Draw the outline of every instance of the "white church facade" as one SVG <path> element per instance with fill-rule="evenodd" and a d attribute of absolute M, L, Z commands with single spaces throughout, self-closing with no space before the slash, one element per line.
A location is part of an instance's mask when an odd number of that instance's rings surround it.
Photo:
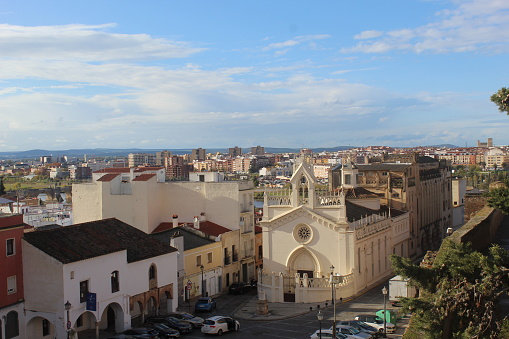
<path fill-rule="evenodd" d="M 264 268 L 258 272 L 258 279 L 259 292 L 264 294 L 269 302 L 292 302 L 303 303 L 331 300 L 331 288 L 335 289 L 335 299 L 350 297 L 392 275 L 389 254 L 408 256 L 409 222 L 409 213 L 392 209 L 380 204 L 379 197 L 365 189 L 357 186 L 357 168 L 351 162 L 342 166 L 343 183 L 342 188 L 332 191 L 318 185 L 311 165 L 304 160 L 295 170 L 291 180 L 291 188 L 265 192 L 264 205 L 264 215 L 261 224 L 263 231 L 263 258 Z"/>

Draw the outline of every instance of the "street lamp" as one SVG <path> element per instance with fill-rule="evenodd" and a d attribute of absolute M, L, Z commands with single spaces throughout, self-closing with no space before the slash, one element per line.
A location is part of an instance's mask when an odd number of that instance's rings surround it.
<path fill-rule="evenodd" d="M 319 322 L 319 338 L 321 339 L 322 337 L 322 331 L 321 322 L 323 319 L 323 315 L 320 309 L 317 314 L 317 318 Z"/>
<path fill-rule="evenodd" d="M 66 325 L 67 339 L 71 338 L 70 337 L 70 330 L 71 326 L 70 315 L 70 309 L 72 308 L 72 304 L 68 301 L 64 304 L 65 311 L 66 309 L 67 317 L 67 323 Z"/>
<path fill-rule="evenodd" d="M 335 268 L 332 264 L 330 268 L 331 272 L 330 281 L 331 285 L 332 293 L 331 291 L 332 296 L 333 310 L 333 338 L 335 339 L 336 337 L 336 310 L 335 295 L 335 291 L 334 272 L 334 268 Z"/>
<path fill-rule="evenodd" d="M 201 273 L 201 293 L 202 297 L 206 295 L 203 294 L 205 294 L 204 289 L 204 266 L 202 265 L 200 265 Z"/>
<path fill-rule="evenodd" d="M 388 337 L 386 335 L 386 302 L 387 291 L 388 292 L 386 287 L 384 286 L 382 290 L 382 292 L 384 296 L 384 314 L 383 312 L 384 318 L 384 332 L 383 330 L 384 338 Z"/>

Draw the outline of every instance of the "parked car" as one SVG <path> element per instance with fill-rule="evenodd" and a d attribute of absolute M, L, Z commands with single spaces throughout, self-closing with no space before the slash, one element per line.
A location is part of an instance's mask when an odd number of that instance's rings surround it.
<path fill-rule="evenodd" d="M 323 330 L 318 330 L 310 336 L 310 339 L 317 339 L 321 338 L 324 339 L 328 339 L 332 338 L 333 334 L 333 331 L 329 329 L 321 329 Z M 349 339 L 352 338 L 341 333 L 336 333 L 336 339 Z M 321 331 L 321 335 L 320 333 Z"/>
<path fill-rule="evenodd" d="M 373 327 L 377 328 L 379 331 L 383 333 L 384 329 L 384 323 L 383 319 L 375 315 L 366 314 L 362 314 L 357 316 L 353 319 L 362 321 Z M 389 333 L 394 333 L 396 328 L 395 329 L 395 325 L 389 322 L 386 322 L 386 332 Z"/>
<path fill-rule="evenodd" d="M 232 331 L 238 331 L 240 328 L 240 323 L 235 319 L 229 316 L 215 316 L 205 319 L 204 323 L 200 331 L 205 334 L 214 334 L 221 335 L 225 332 Z"/>
<path fill-rule="evenodd" d="M 339 333 L 347 335 L 347 337 L 350 336 L 349 338 L 356 339 L 369 339 L 373 338 L 370 334 L 363 332 L 359 330 L 354 327 L 350 326 L 336 324 L 336 332 Z M 330 329 L 332 332 L 332 327 Z"/>
<path fill-rule="evenodd" d="M 197 317 L 189 313 L 183 312 L 171 312 L 167 314 L 167 315 L 189 323 L 195 328 L 199 328 L 203 325 L 204 319 L 200 317 Z"/>
<path fill-rule="evenodd" d="M 196 301 L 195 306 L 195 312 L 198 312 L 211 311 L 216 308 L 216 301 L 209 297 L 201 297 Z"/>
<path fill-rule="evenodd" d="M 243 282 L 234 282 L 236 283 L 232 283 L 228 288 L 229 295 L 230 294 L 242 294 L 251 290 L 251 285 L 248 284 Z"/>
<path fill-rule="evenodd" d="M 135 339 L 136 337 L 130 335 L 122 334 L 114 334 L 110 336 L 109 335 L 107 339 Z"/>
<path fill-rule="evenodd" d="M 173 317 L 167 316 L 155 316 L 147 318 L 146 323 L 151 324 L 157 324 L 159 323 L 164 324 L 170 328 L 178 330 L 181 334 L 183 333 L 187 333 L 191 332 L 192 328 L 192 326 L 190 323 L 182 321 Z"/>
<path fill-rule="evenodd" d="M 156 323 L 151 326 L 154 330 L 158 332 L 160 338 L 165 339 L 178 338 L 180 337 L 180 333 L 178 330 L 171 328 L 165 324 L 163 323 Z"/>
<path fill-rule="evenodd" d="M 159 335 L 158 335 L 157 331 L 147 327 L 136 327 L 130 329 L 123 332 L 123 334 L 130 336 L 134 338 L 153 339 L 159 339 Z"/>
<path fill-rule="evenodd" d="M 376 328 L 365 323 L 359 320 L 349 320 L 347 321 L 337 321 L 337 324 L 342 325 L 350 326 L 354 327 L 363 332 L 365 332 L 375 337 L 378 337 L 380 333 L 377 328 Z"/>

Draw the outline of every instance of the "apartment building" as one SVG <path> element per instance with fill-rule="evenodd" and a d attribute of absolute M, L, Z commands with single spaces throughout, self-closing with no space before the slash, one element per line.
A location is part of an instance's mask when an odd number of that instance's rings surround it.
<path fill-rule="evenodd" d="M 23 272 L 23 265 L 21 241 L 26 226 L 23 222 L 23 216 L 20 214 L 13 215 L 0 213 L 0 338 L 26 338 L 25 331 L 23 324 L 25 320 L 24 305 Z"/>
<path fill-rule="evenodd" d="M 145 153 L 130 153 L 128 156 L 128 167 L 133 168 L 131 167 L 144 166 L 156 166 L 156 156 L 155 154 Z"/>
<path fill-rule="evenodd" d="M 355 165 L 358 169 L 357 184 L 381 197 L 381 203 L 400 210 L 408 211 L 410 215 L 410 233 L 409 250 L 411 258 L 425 254 L 427 250 L 437 248 L 446 234 L 446 230 L 452 225 L 452 187 L 451 168 L 448 162 L 412 153 L 413 154 L 404 154 L 384 155 L 379 163 L 360 164 Z M 337 166 L 331 173 L 329 181 L 330 188 L 336 188 L 349 179 L 339 177 L 341 166 Z"/>

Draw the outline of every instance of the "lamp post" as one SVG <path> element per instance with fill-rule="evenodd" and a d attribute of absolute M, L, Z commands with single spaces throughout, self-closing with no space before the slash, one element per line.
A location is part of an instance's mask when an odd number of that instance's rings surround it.
<path fill-rule="evenodd" d="M 388 292 L 386 287 L 384 286 L 382 290 L 382 291 L 384 298 L 384 311 L 383 316 L 384 314 L 384 325 L 383 336 L 384 338 L 388 337 L 386 335 L 386 301 L 387 292 Z"/>
<path fill-rule="evenodd" d="M 200 265 L 201 273 L 201 294 L 203 298 L 205 296 L 204 289 L 204 266 L 202 265 Z"/>
<path fill-rule="evenodd" d="M 67 315 L 67 321 L 66 325 L 67 339 L 71 338 L 70 337 L 70 330 L 71 326 L 70 315 L 70 309 L 72 308 L 72 304 L 68 301 L 64 304 L 64 307 L 66 311 Z"/>
<path fill-rule="evenodd" d="M 332 264 L 330 268 L 331 272 L 330 281 L 331 285 L 332 293 L 331 291 L 332 296 L 333 310 L 333 338 L 336 338 L 336 310 L 335 293 L 335 289 L 334 272 L 334 268 L 335 268 Z"/>
<path fill-rule="evenodd" d="M 321 322 L 323 319 L 323 315 L 320 309 L 317 314 L 317 318 L 319 322 L 319 338 L 321 339 L 322 337 L 322 331 Z"/>

